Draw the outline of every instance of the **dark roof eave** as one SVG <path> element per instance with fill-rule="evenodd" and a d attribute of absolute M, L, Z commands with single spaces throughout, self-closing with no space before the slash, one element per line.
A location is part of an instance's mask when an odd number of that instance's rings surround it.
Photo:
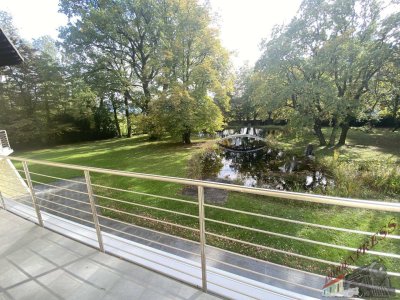
<path fill-rule="evenodd" d="M 19 52 L 1 28 L 0 29 L 0 66 L 6 66 L 19 64 L 23 62 L 24 60 L 23 58 Z"/>

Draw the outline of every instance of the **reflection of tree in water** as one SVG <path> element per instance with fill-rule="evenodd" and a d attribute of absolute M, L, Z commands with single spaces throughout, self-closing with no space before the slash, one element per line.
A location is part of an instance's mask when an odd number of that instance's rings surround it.
<path fill-rule="evenodd" d="M 290 190 L 308 190 L 318 188 L 324 189 L 328 186 L 333 186 L 333 181 L 326 178 L 326 171 L 309 155 L 299 156 L 271 148 L 264 138 L 270 134 L 274 134 L 279 130 L 272 128 L 259 128 L 244 127 L 227 129 L 219 133 L 221 140 L 217 143 L 221 146 L 220 149 L 214 152 L 215 156 L 209 153 L 202 158 L 204 166 L 202 172 L 204 178 L 213 178 L 228 179 L 234 181 L 238 181 L 242 184 L 249 186 L 256 186 L 266 188 Z M 241 136 L 231 136 L 236 134 L 249 134 L 253 137 Z"/>
<path fill-rule="evenodd" d="M 219 156 L 225 159 L 225 166 L 228 166 L 231 171 L 231 175 L 226 168 L 220 178 L 229 178 L 231 176 L 243 181 L 242 184 L 267 188 L 287 190 L 305 190 L 320 187 L 325 188 L 329 182 L 321 170 L 321 166 L 314 161 L 304 157 L 300 158 L 283 152 L 278 150 L 269 148 L 264 150 L 248 152 L 238 152 L 223 150 L 219 151 Z M 215 169 L 218 166 L 214 165 Z M 229 175 L 224 175 L 228 172 Z"/>
<path fill-rule="evenodd" d="M 236 172 L 247 178 L 251 177 L 257 182 L 257 186 L 261 186 L 269 188 L 284 189 L 290 189 L 303 185 L 305 177 L 302 175 L 294 173 L 285 173 L 280 170 L 281 166 L 286 164 L 286 158 L 278 154 L 279 152 L 270 149 L 266 151 L 249 152 L 245 153 L 228 151 L 221 153 L 229 162 L 229 166 Z"/>
<path fill-rule="evenodd" d="M 230 167 L 235 171 L 245 176 L 250 176 L 256 179 L 261 178 L 262 174 L 268 171 L 268 164 L 265 164 L 265 151 L 247 152 L 238 152 L 226 151 L 221 153 L 223 157 L 230 162 Z"/>
<path fill-rule="evenodd" d="M 261 149 L 266 146 L 265 142 L 261 140 L 257 140 L 253 138 L 245 137 L 232 137 L 219 142 L 220 143 L 218 144 L 227 149 L 235 151 L 249 151 L 257 149 Z"/>
<path fill-rule="evenodd" d="M 227 128 L 222 131 L 217 131 L 217 135 L 221 138 L 236 134 L 251 134 L 260 137 L 264 138 L 270 135 L 274 136 L 274 135 L 282 133 L 284 131 L 280 128 L 256 127 L 237 127 L 235 128 Z"/>
<path fill-rule="evenodd" d="M 201 155 L 201 164 L 202 168 L 201 173 L 203 178 L 209 178 L 216 177 L 221 168 L 223 167 L 222 160 L 221 156 L 215 151 L 207 151 Z"/>

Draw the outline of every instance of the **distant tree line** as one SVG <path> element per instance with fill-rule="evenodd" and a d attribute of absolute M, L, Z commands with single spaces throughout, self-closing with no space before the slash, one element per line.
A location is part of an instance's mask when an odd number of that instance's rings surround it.
<path fill-rule="evenodd" d="M 318 138 L 321 145 L 331 146 L 344 144 L 351 124 L 362 120 L 375 121 L 381 118 L 390 119 L 395 130 L 400 124 L 400 6 L 398 1 L 356 0 L 331 1 L 327 0 L 304 0 L 297 15 L 288 25 L 276 26 L 270 38 L 262 42 L 262 54 L 254 68 L 246 66 L 239 71 L 235 85 L 235 92 L 232 99 L 232 113 L 236 119 L 250 120 L 257 119 L 267 120 L 273 118 L 288 119 L 295 128 L 312 128 Z M 328 137 L 321 129 L 323 124 L 329 124 L 332 129 Z"/>
<path fill-rule="evenodd" d="M 7 129 L 12 146 L 18 148 L 54 144 L 75 142 L 79 141 L 113 137 L 116 131 L 112 118 L 110 104 L 106 98 L 92 89 L 89 83 L 75 73 L 65 60 L 65 56 L 52 38 L 45 36 L 32 41 L 23 40 L 14 26 L 11 16 L 5 12 L 0 12 L 0 25 L 24 58 L 24 63 L 19 65 L 1 68 L 0 73 L 0 129 Z"/>
<path fill-rule="evenodd" d="M 0 128 L 8 130 L 12 143 L 17 146 L 61 143 L 126 135 L 130 137 L 134 133 L 148 133 L 151 138 L 159 138 L 165 135 L 178 136 L 184 143 L 190 143 L 190 134 L 196 132 L 213 132 L 221 128 L 230 108 L 230 96 L 233 86 L 233 79 L 228 53 L 221 45 L 218 32 L 208 5 L 195 0 L 137 0 L 105 1 L 60 0 L 59 7 L 69 18 L 68 24 L 60 29 L 60 42 L 56 42 L 49 37 L 43 37 L 31 42 L 22 39 L 13 24 L 12 18 L 5 12 L 0 12 L 0 24 L 26 60 L 22 65 L 1 68 L 0 97 Z"/>
<path fill-rule="evenodd" d="M 254 67 L 244 66 L 233 76 L 228 53 L 221 44 L 217 27 L 207 2 L 195 0 L 60 0 L 58 9 L 68 17 L 68 24 L 61 28 L 58 43 L 47 36 L 28 42 L 21 38 L 8 13 L 0 12 L 0 25 L 9 36 L 26 60 L 22 65 L 0 68 L 0 128 L 8 130 L 12 143 L 16 146 L 28 146 L 125 136 L 130 137 L 136 133 L 147 133 L 152 140 L 171 135 L 189 144 L 192 132 L 213 132 L 232 120 L 241 121 L 260 120 L 268 124 L 278 120 L 295 128 L 307 128 L 314 131 L 321 145 L 344 145 L 351 124 L 366 121 L 373 123 L 382 118 L 391 118 L 394 129 L 400 126 L 400 6 L 398 0 L 304 0 L 297 15 L 289 24 L 275 27 L 271 36 L 262 42 L 262 54 Z M 321 128 L 327 125 L 332 127 L 328 135 Z"/>

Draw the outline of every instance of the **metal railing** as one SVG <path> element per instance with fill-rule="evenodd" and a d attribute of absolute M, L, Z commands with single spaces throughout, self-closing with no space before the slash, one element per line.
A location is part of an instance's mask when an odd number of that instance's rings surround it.
<path fill-rule="evenodd" d="M 9 140 L 8 139 L 7 132 L 4 130 L 0 130 L 0 149 L 3 148 L 10 148 Z"/>
<path fill-rule="evenodd" d="M 104 232 L 110 232 L 165 249 L 169 251 L 182 253 L 200 260 L 202 290 L 207 292 L 210 281 L 207 277 L 209 261 L 246 273 L 317 293 L 321 288 L 275 276 L 208 255 L 207 250 L 222 250 L 228 255 L 235 255 L 235 258 L 251 259 L 261 263 L 265 260 L 207 244 L 207 237 L 267 251 L 276 254 L 332 266 L 341 266 L 340 262 L 329 260 L 325 258 L 311 256 L 236 237 L 229 236 L 229 230 L 218 232 L 210 229 L 211 223 L 253 234 L 261 234 L 269 238 L 276 238 L 321 247 L 333 248 L 342 251 L 357 251 L 356 247 L 312 239 L 236 223 L 234 221 L 237 215 L 246 216 L 250 218 L 280 222 L 342 233 L 359 235 L 363 237 L 373 235 L 370 231 L 332 226 L 232 208 L 224 206 L 205 203 L 205 189 L 214 189 L 275 198 L 293 200 L 297 203 L 307 202 L 346 208 L 355 208 L 395 214 L 398 218 L 400 211 L 400 203 L 352 199 L 256 188 L 220 183 L 164 176 L 88 167 L 14 157 L 3 157 L 22 165 L 22 169 L 15 169 L 23 175 L 30 192 L 31 201 L 39 226 L 46 226 L 41 212 L 53 213 L 86 224 L 94 225 L 99 251 L 106 251 L 103 239 Z M 168 196 L 151 194 L 147 192 L 93 183 L 92 178 L 93 173 L 97 176 L 116 176 L 141 180 L 148 180 L 165 184 L 177 184 L 197 188 L 197 201 Z M 147 222 L 155 226 L 145 227 L 147 232 L 156 234 L 161 232 L 165 236 L 198 246 L 193 250 L 163 243 L 148 236 L 130 232 L 124 226 L 142 226 Z M 55 176 L 30 171 L 30 166 L 37 167 L 60 168 L 81 173 L 81 179 L 64 178 L 60 175 Z M 182 210 L 173 209 L 132 201 L 126 195 L 182 204 Z M 400 259 L 400 254 L 369 249 L 368 255 L 397 260 Z M 208 217 L 206 213 L 207 208 L 230 215 L 229 221 Z M 395 242 L 400 241 L 400 235 L 393 234 L 385 236 Z M 56 180 L 65 182 L 70 185 L 61 185 L 45 182 L 47 180 Z M 170 219 L 157 217 L 157 213 L 165 213 L 175 217 Z M 0 202 L 3 208 L 7 208 L 2 197 L 0 183 Z M 391 276 L 400 277 L 400 272 L 388 271 Z M 183 225 L 173 220 L 188 220 Z M 349 269 L 357 269 L 357 265 L 348 265 Z M 63 203 L 54 201 L 55 197 L 61 199 Z M 37 177 L 47 179 L 42 181 L 36 180 Z M 101 194 L 100 190 L 105 190 L 109 193 Z M 218 287 L 218 282 L 213 281 L 213 285 Z M 64 191 L 68 196 L 58 194 Z M 170 230 L 160 230 L 166 226 Z M 180 231 L 188 233 L 182 236 Z M 139 223 L 131 223 L 134 219 Z M 58 207 L 64 208 L 61 212 Z"/>

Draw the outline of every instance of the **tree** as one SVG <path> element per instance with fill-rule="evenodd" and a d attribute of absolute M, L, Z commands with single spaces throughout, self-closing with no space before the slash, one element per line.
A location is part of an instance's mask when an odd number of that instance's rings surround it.
<path fill-rule="evenodd" d="M 339 2 L 332 6 L 334 26 L 333 36 L 327 48 L 327 56 L 330 60 L 330 73 L 334 80 L 339 100 L 339 117 L 341 129 L 341 134 L 338 143 L 339 146 L 345 144 L 347 133 L 350 127 L 350 121 L 357 118 L 367 110 L 372 110 L 368 106 L 368 102 L 362 101 L 365 99 L 364 95 L 370 92 L 370 83 L 381 69 L 392 54 L 389 44 L 390 38 L 390 32 L 393 28 L 387 24 L 385 19 L 381 20 L 382 6 L 376 1 L 347 1 L 343 3 Z"/>
<path fill-rule="evenodd" d="M 68 59 L 59 50 L 54 40 L 47 36 L 41 37 L 30 43 L 20 38 L 17 30 L 13 27 L 12 18 L 6 13 L 0 11 L 0 23 L 24 58 L 24 63 L 10 67 L 1 68 L 2 79 L 0 84 L 0 127 L 8 130 L 14 146 L 28 146 L 81 140 L 86 139 L 110 137 L 115 135 L 115 128 L 110 125 L 110 109 L 101 90 L 94 90 L 71 70 L 64 62 Z"/>
<path fill-rule="evenodd" d="M 223 117 L 220 110 L 210 97 L 206 96 L 201 99 L 193 97 L 185 87 L 181 85 L 176 85 L 165 92 L 156 100 L 152 102 L 149 117 L 152 118 L 153 125 L 160 133 L 164 131 L 169 133 L 175 137 L 181 137 L 183 142 L 187 144 L 191 143 L 191 132 L 204 132 L 213 133 L 222 128 L 223 122 Z"/>
<path fill-rule="evenodd" d="M 251 82 L 252 77 L 253 73 L 253 69 L 246 65 L 238 70 L 236 78 L 234 93 L 231 101 L 232 107 L 232 111 L 235 120 L 244 121 L 248 121 L 257 119 L 259 107 L 252 96 L 252 91 L 251 91 L 254 86 Z"/>
<path fill-rule="evenodd" d="M 163 89 L 167 89 L 169 85 L 172 85 L 177 82 L 181 82 L 192 95 L 201 98 L 207 95 L 211 95 L 214 101 L 223 112 L 227 113 L 230 107 L 228 94 L 232 91 L 233 77 L 231 73 L 231 66 L 229 60 L 229 53 L 223 48 L 219 39 L 219 30 L 214 26 L 212 17 L 210 15 L 210 8 L 206 5 L 200 5 L 197 0 L 187 0 L 185 1 L 173 1 L 171 13 L 168 20 L 169 25 L 168 29 L 165 33 L 165 41 L 163 50 L 165 54 L 163 62 L 162 75 L 161 80 L 164 82 Z"/>
<path fill-rule="evenodd" d="M 326 145 L 326 140 L 321 128 L 323 120 L 329 118 L 332 113 L 332 105 L 335 99 L 333 88 L 325 69 L 325 61 L 320 54 L 320 50 L 326 39 L 325 35 L 326 15 L 317 9 L 312 10 L 312 5 L 305 9 L 306 1 L 304 1 L 298 18 L 294 18 L 287 27 L 275 27 L 271 40 L 263 42 L 264 53 L 258 61 L 256 67 L 270 82 L 269 87 L 278 86 L 273 96 L 276 100 L 281 102 L 281 107 L 286 107 L 292 110 L 291 118 L 296 122 L 308 126 L 312 125 L 314 131 L 318 138 L 321 145 Z"/>
<path fill-rule="evenodd" d="M 2 68 L 2 72 L 3 80 L 0 89 L 0 101 L 2 109 L 0 113 L 0 121 L 4 127 L 11 132 L 11 136 L 18 144 L 25 140 L 25 143 L 41 141 L 40 142 L 46 143 L 62 130 L 59 124 L 54 123 L 54 116 L 58 113 L 59 105 L 64 99 L 66 94 L 64 86 L 64 74 L 57 58 L 53 55 L 55 47 L 54 41 L 47 37 L 43 37 L 33 42 L 36 48 L 20 38 L 18 32 L 13 26 L 11 17 L 6 13 L 0 11 L 0 22 L 4 27 L 6 32 L 19 50 L 25 60 L 25 63 L 15 66 Z"/>
<path fill-rule="evenodd" d="M 259 119 L 272 121 L 273 116 L 280 116 L 280 111 L 283 106 L 282 102 L 280 100 L 280 94 L 282 90 L 282 86 L 280 80 L 272 75 L 268 76 L 265 73 L 257 71 L 248 66 L 244 66 L 239 70 L 235 84 L 235 92 L 232 98 L 232 111 L 236 120 L 247 121 L 255 120 Z"/>
<path fill-rule="evenodd" d="M 388 116 L 392 119 L 394 124 L 393 131 L 396 131 L 400 126 L 400 61 L 397 55 L 393 57 L 393 59 L 386 64 L 377 77 L 374 84 L 374 98 L 376 110 L 380 112 L 380 115 Z"/>
<path fill-rule="evenodd" d="M 144 1 L 140 0 L 104 1 L 70 1 L 62 0 L 60 3 L 61 9 L 71 20 L 69 24 L 61 30 L 61 36 L 64 40 L 64 47 L 74 60 L 77 69 L 83 74 L 105 73 L 104 78 L 112 78 L 114 92 L 118 95 L 123 95 L 125 111 L 128 127 L 128 136 L 131 135 L 130 115 L 132 111 L 148 116 L 151 101 L 164 96 L 162 92 L 167 92 L 170 87 L 179 83 L 199 102 L 211 95 L 214 102 L 226 112 L 229 108 L 228 92 L 231 87 L 230 83 L 228 54 L 220 44 L 217 30 L 211 26 L 211 19 L 208 7 L 194 0 L 160 0 Z M 153 120 L 154 116 L 146 120 Z"/>
<path fill-rule="evenodd" d="M 359 118 L 370 108 L 365 96 L 370 90 L 369 85 L 376 75 L 393 53 L 392 41 L 397 41 L 394 37 L 398 23 L 398 14 L 394 14 L 384 19 L 381 18 L 382 6 L 379 1 L 371 0 L 367 1 L 353 0 L 338 1 L 316 0 L 304 0 L 300 8 L 299 16 L 293 19 L 287 26 L 277 27 L 271 39 L 263 44 L 264 52 L 257 65 L 263 72 L 279 75 L 286 87 L 287 93 L 281 100 L 287 103 L 303 118 L 313 121 L 314 130 L 319 139 L 321 145 L 326 144 L 326 140 L 321 130 L 321 125 L 324 120 L 329 120 L 333 126 L 329 142 L 331 146 L 335 143 L 337 129 L 341 126 L 341 134 L 337 145 L 344 145 L 351 120 Z"/>

